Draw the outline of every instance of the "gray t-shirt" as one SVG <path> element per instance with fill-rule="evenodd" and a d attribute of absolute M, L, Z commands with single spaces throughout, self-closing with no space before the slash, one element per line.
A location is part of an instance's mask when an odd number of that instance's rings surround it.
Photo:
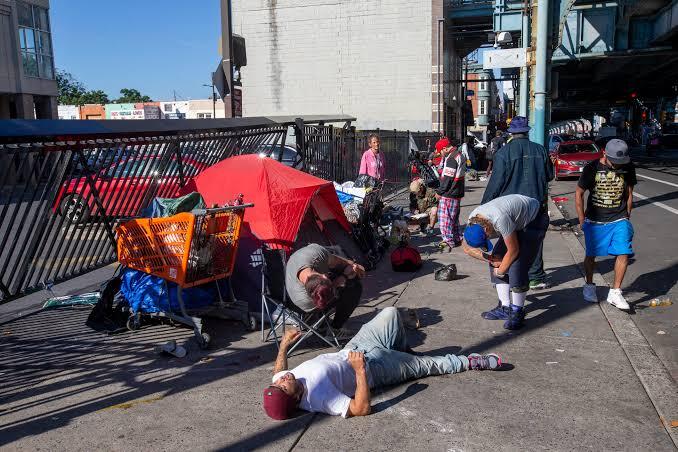
<path fill-rule="evenodd" d="M 330 269 L 328 264 L 331 254 L 327 249 L 320 245 L 316 244 L 311 244 L 298 250 L 291 255 L 286 266 L 286 286 L 287 292 L 292 302 L 301 309 L 307 312 L 312 311 L 315 307 L 313 301 L 306 291 L 303 284 L 298 280 L 298 273 L 307 268 L 310 268 L 320 273 L 328 273 Z"/>
<path fill-rule="evenodd" d="M 469 219 L 479 215 L 489 220 L 495 229 L 503 238 L 515 231 L 519 231 L 525 229 L 527 225 L 536 218 L 540 209 L 540 203 L 535 199 L 523 195 L 515 194 L 494 198 L 496 199 L 479 206 L 470 213 Z"/>

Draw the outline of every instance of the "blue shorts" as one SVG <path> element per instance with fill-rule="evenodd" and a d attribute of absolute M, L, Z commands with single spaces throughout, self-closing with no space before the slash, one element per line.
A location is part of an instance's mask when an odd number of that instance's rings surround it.
<path fill-rule="evenodd" d="M 602 256 L 633 255 L 632 242 L 634 231 L 632 224 L 629 220 L 621 220 L 616 222 L 601 224 L 588 222 L 586 220 L 582 228 L 585 237 L 586 251 L 586 256 L 591 257 Z"/>

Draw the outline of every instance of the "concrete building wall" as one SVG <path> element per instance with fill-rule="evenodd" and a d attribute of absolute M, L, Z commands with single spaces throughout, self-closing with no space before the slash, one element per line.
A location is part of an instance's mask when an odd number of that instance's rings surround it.
<path fill-rule="evenodd" d="M 80 118 L 84 120 L 90 119 L 95 120 L 106 119 L 106 115 L 104 106 L 99 104 L 86 104 L 80 107 Z"/>
<path fill-rule="evenodd" d="M 73 119 L 80 119 L 80 110 L 78 106 L 74 105 L 58 105 L 58 119 L 72 120 Z"/>
<path fill-rule="evenodd" d="M 21 30 L 19 19 L 19 10 L 30 12 L 32 19 L 33 15 L 32 5 L 39 7 L 43 13 L 49 10 L 49 0 L 23 0 L 20 6 L 16 0 L 0 0 L 0 119 L 20 118 L 25 119 L 57 119 L 57 86 L 54 76 L 51 30 L 46 19 L 37 19 L 38 23 L 32 23 L 30 27 L 24 23 L 25 30 L 33 36 L 32 52 L 25 53 L 34 58 L 32 68 L 37 72 L 34 74 L 26 73 L 22 58 Z M 45 24 L 37 24 L 42 20 Z"/>
<path fill-rule="evenodd" d="M 159 101 L 160 112 L 163 119 L 186 119 L 189 109 L 189 101 Z"/>
<path fill-rule="evenodd" d="M 337 3 L 318 0 L 233 0 L 234 32 L 243 35 L 247 42 L 248 65 L 242 68 L 244 116 L 272 115 L 347 114 L 356 116 L 359 128 L 432 130 L 431 78 L 432 46 L 432 0 L 345 0 Z"/>
<path fill-rule="evenodd" d="M 200 119 L 221 118 L 225 118 L 225 106 L 222 100 L 217 100 L 216 105 L 214 105 L 212 99 L 197 99 L 188 101 L 188 106 L 187 119 Z M 216 116 L 214 116 L 214 112 L 216 112 Z"/>

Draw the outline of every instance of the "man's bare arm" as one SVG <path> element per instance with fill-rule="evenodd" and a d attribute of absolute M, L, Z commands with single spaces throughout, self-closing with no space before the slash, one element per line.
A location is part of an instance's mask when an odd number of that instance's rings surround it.
<path fill-rule="evenodd" d="M 627 210 L 628 216 L 630 219 L 631 215 L 631 212 L 633 208 L 633 193 L 634 187 L 629 185 L 628 189 Z"/>
<path fill-rule="evenodd" d="M 274 367 L 273 373 L 275 374 L 281 371 L 288 370 L 287 353 L 292 344 L 300 337 L 302 333 L 299 330 L 292 328 L 286 330 L 285 334 L 281 340 L 278 353 Z"/>
<path fill-rule="evenodd" d="M 348 416 L 365 416 L 370 414 L 371 410 L 369 386 L 367 380 L 367 374 L 365 366 L 364 354 L 361 352 L 350 351 L 349 353 L 348 360 L 356 374 L 356 389 L 354 397 L 350 402 L 348 412 Z"/>
<path fill-rule="evenodd" d="M 575 195 L 575 201 L 576 209 L 580 226 L 584 224 L 585 219 L 584 202 L 584 198 L 585 190 L 577 185 Z"/>

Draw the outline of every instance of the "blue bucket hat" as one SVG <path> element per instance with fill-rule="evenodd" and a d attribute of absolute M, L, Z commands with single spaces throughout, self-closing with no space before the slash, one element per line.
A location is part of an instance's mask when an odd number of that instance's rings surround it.
<path fill-rule="evenodd" d="M 522 116 L 515 116 L 512 120 L 507 130 L 508 132 L 513 134 L 518 133 L 524 133 L 529 131 L 530 129 L 527 118 Z"/>
<path fill-rule="evenodd" d="M 478 224 L 469 224 L 465 229 L 464 234 L 464 238 L 467 244 L 471 247 L 475 248 L 479 248 L 484 251 L 491 251 L 493 247 L 492 243 L 487 237 L 483 228 Z"/>

